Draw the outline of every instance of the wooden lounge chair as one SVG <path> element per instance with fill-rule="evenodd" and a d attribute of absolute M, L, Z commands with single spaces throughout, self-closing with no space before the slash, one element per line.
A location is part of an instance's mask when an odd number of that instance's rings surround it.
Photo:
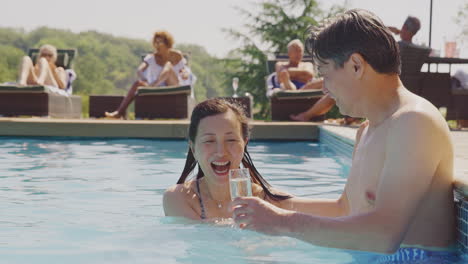
<path fill-rule="evenodd" d="M 290 114 L 297 114 L 306 111 L 311 107 L 323 96 L 323 92 L 320 90 L 304 90 L 284 91 L 280 91 L 272 94 L 268 92 L 270 90 L 267 79 L 267 95 L 270 96 L 271 115 L 271 119 L 275 121 L 290 121 Z M 267 60 L 267 72 L 270 74 L 275 71 L 276 62 L 281 61 L 288 61 L 288 54 L 277 54 L 275 60 Z M 302 61 L 307 62 L 313 62 L 312 56 L 304 56 Z M 324 115 L 312 119 L 315 121 L 324 120 Z"/>
<path fill-rule="evenodd" d="M 320 90 L 296 90 L 294 91 L 281 91 L 276 93 L 270 98 L 271 108 L 271 116 L 273 121 L 286 121 L 290 120 L 290 115 L 299 113 L 303 112 L 307 110 L 312 106 L 323 96 L 323 92 Z M 324 115 L 316 117 L 312 121 L 318 121 L 324 119 Z"/>
<path fill-rule="evenodd" d="M 81 118 L 81 100 L 80 96 L 70 96 L 59 93 L 48 86 L 30 86 L 20 87 L 13 85 L 0 85 L 0 115 L 5 116 L 47 116 L 57 118 Z"/>
<path fill-rule="evenodd" d="M 186 85 L 184 86 L 151 87 L 139 87 L 135 99 L 135 117 L 138 119 L 153 119 L 157 118 L 180 119 L 185 119 L 190 117 L 195 101 L 191 96 L 191 85 Z"/>
<path fill-rule="evenodd" d="M 58 118 L 81 118 L 81 96 L 71 95 L 65 91 L 55 87 L 40 85 L 34 85 L 22 86 L 14 84 L 2 84 L 0 87 L 0 116 L 46 116 Z M 57 52 L 58 55 L 56 64 L 66 69 L 70 69 L 74 58 L 77 52 L 76 49 L 58 49 Z M 29 49 L 28 54 L 34 62 L 39 52 L 39 49 Z"/>
<path fill-rule="evenodd" d="M 447 112 L 447 120 L 457 120 L 460 126 L 464 127 L 468 127 L 468 89 L 462 88 L 459 80 L 455 78 L 452 78 L 451 95 L 450 106 Z"/>
<path fill-rule="evenodd" d="M 400 78 L 405 86 L 407 88 L 414 93 L 419 95 L 429 101 L 438 108 L 443 107 L 447 107 L 447 118 L 449 118 L 453 113 L 451 102 L 451 78 L 450 73 L 430 72 L 421 72 L 422 66 L 429 56 L 430 48 L 415 45 L 403 42 L 399 42 L 400 47 L 401 61 L 402 65 Z"/>
<path fill-rule="evenodd" d="M 451 105 L 451 78 L 450 73 L 430 72 L 421 73 L 422 79 L 421 90 L 420 95 L 429 101 L 438 108 L 443 107 L 447 108 L 448 112 L 452 112 Z"/>
<path fill-rule="evenodd" d="M 416 94 L 421 95 L 421 89 L 423 76 L 421 72 L 421 69 L 424 62 L 429 55 L 431 49 L 426 47 L 420 46 L 405 42 L 399 42 L 401 62 L 401 71 L 400 78 L 406 88 Z"/>

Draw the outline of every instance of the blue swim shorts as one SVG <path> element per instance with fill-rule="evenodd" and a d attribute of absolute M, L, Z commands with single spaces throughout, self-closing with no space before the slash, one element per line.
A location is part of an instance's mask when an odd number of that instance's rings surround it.
<path fill-rule="evenodd" d="M 460 260 L 460 258 L 456 251 L 434 251 L 426 250 L 418 248 L 400 248 L 394 254 L 385 256 L 380 256 L 376 257 L 372 263 L 387 264 L 419 263 L 435 263 L 439 264 L 452 263 L 456 262 Z"/>

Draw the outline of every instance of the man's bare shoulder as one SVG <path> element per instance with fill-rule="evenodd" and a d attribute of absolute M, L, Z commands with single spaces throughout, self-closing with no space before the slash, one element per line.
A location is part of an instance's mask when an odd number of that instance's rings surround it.
<path fill-rule="evenodd" d="M 399 108 L 395 113 L 392 118 L 392 123 L 394 124 L 390 127 L 394 129 L 399 129 L 407 127 L 409 129 L 417 129 L 415 128 L 424 129 L 440 129 L 445 130 L 448 128 L 445 120 L 437 108 L 425 99 L 418 96 L 413 96 L 408 99 L 406 103 Z"/>
<path fill-rule="evenodd" d="M 402 142 L 403 139 L 411 139 L 415 141 L 425 141 L 427 144 L 444 148 L 451 146 L 451 142 L 449 129 L 447 123 L 437 108 L 425 99 L 416 96 L 398 110 L 395 113 L 390 120 L 388 135 L 389 135 L 389 144 L 395 144 L 398 142 Z"/>

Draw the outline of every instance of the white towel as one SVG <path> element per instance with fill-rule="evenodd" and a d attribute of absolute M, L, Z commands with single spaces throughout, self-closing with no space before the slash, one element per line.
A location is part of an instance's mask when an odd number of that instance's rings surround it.
<path fill-rule="evenodd" d="M 463 70 L 460 69 L 456 71 L 456 73 L 452 76 L 455 78 L 460 82 L 461 88 L 466 89 L 468 89 L 468 72 L 463 71 Z"/>

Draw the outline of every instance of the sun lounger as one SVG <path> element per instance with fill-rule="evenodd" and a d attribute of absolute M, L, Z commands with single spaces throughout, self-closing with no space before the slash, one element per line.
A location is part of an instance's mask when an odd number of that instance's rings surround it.
<path fill-rule="evenodd" d="M 451 97 L 450 106 L 452 106 L 448 109 L 447 118 L 449 120 L 457 120 L 461 126 L 466 127 L 468 126 L 468 89 L 462 87 L 460 81 L 455 78 L 451 78 Z"/>
<path fill-rule="evenodd" d="M 56 65 L 65 68 L 69 76 L 69 82 L 66 89 L 63 90 L 56 87 L 43 85 L 31 85 L 23 86 L 12 83 L 0 84 L 0 116 L 46 116 L 58 118 L 81 118 L 81 96 L 71 95 L 72 91 L 71 83 L 76 76 L 71 68 L 73 60 L 77 53 L 76 49 L 58 49 Z M 34 62 L 35 61 L 40 49 L 33 48 L 28 50 L 28 54 Z"/>
<path fill-rule="evenodd" d="M 195 102 L 191 95 L 191 85 L 186 85 L 184 86 L 152 87 L 139 87 L 137 91 L 137 95 L 135 99 L 135 117 L 138 119 L 153 119 L 157 118 L 180 119 L 184 119 L 189 118 Z"/>
<path fill-rule="evenodd" d="M 275 70 L 276 61 L 288 61 L 288 54 L 276 54 L 275 60 L 267 60 L 267 71 L 270 75 L 266 76 L 266 85 L 267 95 L 270 99 L 271 115 L 272 120 L 277 121 L 288 121 L 292 120 L 288 117 L 292 114 L 297 114 L 306 111 L 311 107 L 323 96 L 323 92 L 320 90 L 307 90 L 285 91 L 281 91 L 277 92 L 273 90 L 274 84 L 271 79 L 272 78 L 272 74 Z M 313 62 L 312 56 L 304 56 L 302 61 L 307 62 Z M 315 121 L 324 120 L 324 115 L 323 115 L 311 120 Z"/>
<path fill-rule="evenodd" d="M 399 42 L 401 62 L 401 73 L 400 78 L 404 85 L 408 89 L 414 93 L 420 95 L 423 75 L 422 77 L 421 69 L 424 62 L 429 55 L 431 49 L 426 47 L 420 46 L 405 42 Z"/>
<path fill-rule="evenodd" d="M 438 108 L 443 107 L 449 108 L 451 101 L 451 77 L 449 73 L 429 72 L 424 72 L 420 74 L 422 78 L 420 94 L 421 96 L 429 101 Z"/>
<path fill-rule="evenodd" d="M 271 110 L 271 114 L 272 120 L 277 121 L 286 121 L 290 120 L 290 115 L 299 113 L 303 112 L 307 110 L 313 105 L 323 96 L 323 92 L 320 90 L 297 90 L 293 91 L 280 91 L 274 94 L 270 98 Z M 325 116 L 322 115 L 312 120 L 315 121 L 323 120 Z"/>
<path fill-rule="evenodd" d="M 57 118 L 81 118 L 81 100 L 80 96 L 69 95 L 64 91 L 58 88 L 50 86 L 29 86 L 7 85 L 0 85 L 0 116 L 47 116 Z"/>

